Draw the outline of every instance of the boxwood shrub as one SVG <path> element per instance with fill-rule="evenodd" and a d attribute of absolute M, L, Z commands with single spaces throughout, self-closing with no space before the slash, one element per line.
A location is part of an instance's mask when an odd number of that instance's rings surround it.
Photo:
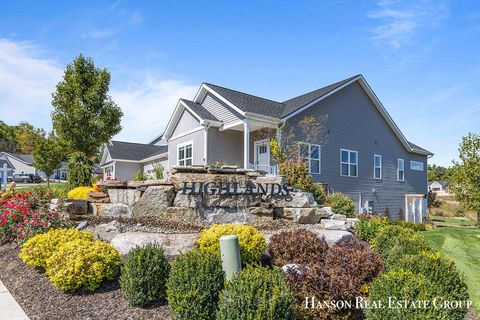
<path fill-rule="evenodd" d="M 170 269 L 170 265 L 164 254 L 164 249 L 158 244 L 153 243 L 142 246 L 137 246 L 130 251 L 126 260 L 122 268 L 120 279 L 120 285 L 124 295 L 131 306 L 146 306 L 166 298 L 166 283 Z"/>
<path fill-rule="evenodd" d="M 122 258 L 119 252 L 112 246 L 106 242 L 98 241 L 90 241 L 81 239 L 64 243 L 59 247 L 47 261 L 46 274 L 54 285 L 63 291 L 73 291 L 82 288 L 93 291 L 100 287 L 104 280 L 111 280 L 115 278 L 119 272 Z"/>
<path fill-rule="evenodd" d="M 321 263 L 323 264 L 325 253 L 329 247 L 324 238 L 319 238 L 314 232 L 303 229 L 298 229 L 291 231 L 286 231 L 273 235 L 271 238 L 268 250 L 271 260 L 274 265 L 281 266 L 291 263 L 306 265 Z"/>
<path fill-rule="evenodd" d="M 271 269 L 263 267 L 257 267 L 249 266 L 236 274 L 226 285 L 220 296 L 219 306 L 216 318 L 218 320 L 248 320 L 252 319 L 273 320 L 281 319 L 285 320 L 294 319 L 294 310 L 293 306 L 294 298 L 280 268 Z"/>
<path fill-rule="evenodd" d="M 367 218 L 361 215 L 360 216 L 360 220 L 355 226 L 355 234 L 361 239 L 371 244 L 375 238 L 379 233 L 381 229 L 389 225 L 389 220 L 386 218 L 375 216 L 371 218 Z"/>
<path fill-rule="evenodd" d="M 167 283 L 167 298 L 170 306 L 175 314 L 177 319 L 184 319 L 207 320 L 214 319 L 219 298 L 219 293 L 223 289 L 225 279 L 222 267 L 220 255 L 214 252 L 206 251 L 201 251 L 196 249 L 179 256 L 174 260 Z"/>
<path fill-rule="evenodd" d="M 336 192 L 328 196 L 326 203 L 331 206 L 332 211 L 337 214 L 342 214 L 348 217 L 354 217 L 355 209 L 355 205 L 351 198 L 346 195 L 339 192 Z"/>
<path fill-rule="evenodd" d="M 252 226 L 236 224 L 216 224 L 202 231 L 197 242 L 199 248 L 203 251 L 213 252 L 219 255 L 220 253 L 220 247 L 219 240 L 222 235 L 237 235 L 238 237 L 242 262 L 243 264 L 254 263 L 259 261 L 267 246 L 263 234 L 253 227 Z"/>

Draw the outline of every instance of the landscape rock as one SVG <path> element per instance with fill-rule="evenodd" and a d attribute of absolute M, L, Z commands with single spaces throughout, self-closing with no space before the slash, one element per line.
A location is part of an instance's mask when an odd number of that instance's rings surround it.
<path fill-rule="evenodd" d="M 187 234 L 164 234 L 141 232 L 125 232 L 127 233 L 122 233 L 115 236 L 110 240 L 111 244 L 123 255 L 126 255 L 131 249 L 137 245 L 141 246 L 150 243 L 157 243 L 164 247 L 166 256 L 174 256 L 192 249 L 195 245 L 195 241 L 199 238 L 197 233 Z"/>
<path fill-rule="evenodd" d="M 122 232 L 122 227 L 120 223 L 116 220 L 111 221 L 111 222 L 95 226 L 92 231 L 97 238 L 106 241 L 111 241 L 111 240 Z"/>
<path fill-rule="evenodd" d="M 101 180 L 97 182 L 97 186 L 103 186 L 107 188 L 124 187 L 126 187 L 128 182 L 127 180 L 109 180 L 103 181 Z"/>
<path fill-rule="evenodd" d="M 77 230 L 82 230 L 86 228 L 88 224 L 88 222 L 89 221 L 85 220 L 81 222 L 74 228 Z"/>
<path fill-rule="evenodd" d="M 274 210 L 273 208 L 257 207 L 250 207 L 249 209 L 249 213 L 254 215 L 267 216 L 273 216 L 273 212 Z"/>
<path fill-rule="evenodd" d="M 282 272 L 285 274 L 289 272 L 294 272 L 299 275 L 302 275 L 302 272 L 299 265 L 297 264 L 293 264 L 287 264 L 283 266 L 282 267 Z"/>
<path fill-rule="evenodd" d="M 285 198 L 277 199 L 272 199 L 272 204 L 274 207 L 293 208 L 309 208 L 317 206 L 315 199 L 311 193 L 298 191 L 293 191 L 295 192 L 290 192 L 289 197 Z"/>
<path fill-rule="evenodd" d="M 257 216 L 248 214 L 245 210 L 230 209 L 224 208 L 212 208 L 210 209 L 205 209 L 203 215 L 205 220 L 210 223 L 222 224 L 235 223 L 249 223 L 255 221 L 257 218 Z"/>
<path fill-rule="evenodd" d="M 192 182 L 195 182 L 197 187 L 201 183 L 213 182 L 218 184 L 237 183 L 239 188 L 245 188 L 247 181 L 251 180 L 247 176 L 236 173 L 234 174 L 212 174 L 206 173 L 184 172 L 177 172 L 170 177 L 170 181 L 174 186 L 176 190 L 183 190 L 183 182 L 188 182 L 190 187 Z"/>
<path fill-rule="evenodd" d="M 85 200 L 71 199 L 66 199 L 65 202 L 65 208 L 68 213 L 68 214 L 79 215 L 84 215 L 89 213 L 89 202 Z"/>
<path fill-rule="evenodd" d="M 329 218 L 333 220 L 343 221 L 347 221 L 347 217 L 345 215 L 341 214 L 334 214 Z"/>
<path fill-rule="evenodd" d="M 255 183 L 268 184 L 278 184 L 282 186 L 287 182 L 285 177 L 283 176 L 278 175 L 276 176 L 260 176 L 256 178 Z"/>
<path fill-rule="evenodd" d="M 161 180 L 155 180 L 135 181 L 128 181 L 127 183 L 127 187 L 130 188 L 142 189 L 145 188 L 145 189 L 150 186 L 154 186 L 171 185 L 171 184 L 167 179 L 163 179 Z"/>
<path fill-rule="evenodd" d="M 357 223 L 361 221 L 357 218 L 347 218 L 347 228 L 354 228 Z"/>
<path fill-rule="evenodd" d="M 174 200 L 174 206 L 177 207 L 200 208 L 203 206 L 203 201 L 202 196 L 198 195 L 192 195 L 184 194 L 180 191 L 181 192 L 177 192 L 177 193 Z"/>
<path fill-rule="evenodd" d="M 281 210 L 277 210 L 275 216 L 294 221 L 300 224 L 314 224 L 319 223 L 320 219 L 324 217 L 323 212 L 317 208 L 284 208 Z"/>
<path fill-rule="evenodd" d="M 141 195 L 141 191 L 133 189 L 108 189 L 108 196 L 110 200 L 110 203 L 115 204 L 123 204 L 127 205 L 131 208 L 136 203 L 140 200 Z"/>
<path fill-rule="evenodd" d="M 140 199 L 133 208 L 133 217 L 151 216 L 158 215 L 172 205 L 175 197 L 174 186 L 152 186 L 148 187 Z"/>
<path fill-rule="evenodd" d="M 161 216 L 175 218 L 198 218 L 202 217 L 203 208 L 181 207 L 175 206 L 173 207 L 168 207 L 165 211 L 161 213 Z"/>
<path fill-rule="evenodd" d="M 321 221 L 322 227 L 326 230 L 345 230 L 346 232 L 347 228 L 346 221 L 336 220 L 326 219 L 322 219 Z"/>
<path fill-rule="evenodd" d="M 325 213 L 329 216 L 333 216 L 335 214 L 332 210 L 331 207 L 327 206 L 323 206 L 325 207 L 322 207 L 322 211 L 323 209 Z"/>
<path fill-rule="evenodd" d="M 114 204 L 108 203 L 110 204 L 95 204 L 93 205 L 94 209 L 94 215 L 98 216 L 109 217 L 120 217 L 131 218 L 132 216 L 132 212 L 129 206 L 124 204 L 116 203 L 118 204 Z"/>

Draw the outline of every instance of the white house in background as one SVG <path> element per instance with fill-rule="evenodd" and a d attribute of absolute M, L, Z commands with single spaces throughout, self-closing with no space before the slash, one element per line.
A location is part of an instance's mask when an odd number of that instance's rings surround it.
<path fill-rule="evenodd" d="M 132 179 L 138 171 L 142 171 L 147 175 L 157 165 L 162 165 L 165 171 L 168 170 L 168 149 L 167 145 L 144 144 L 118 141 L 112 141 L 104 147 L 100 168 L 103 171 L 103 180 L 112 179 Z"/>
<path fill-rule="evenodd" d="M 28 174 L 34 174 L 38 172 L 33 165 L 33 155 L 23 155 L 12 153 L 0 152 L 0 159 L 5 159 L 9 161 L 13 168 L 13 174 L 19 174 L 23 173 Z"/>
<path fill-rule="evenodd" d="M 438 180 L 440 181 L 435 181 L 429 182 L 429 190 L 431 190 L 438 193 L 448 193 L 448 181 L 442 180 Z"/>

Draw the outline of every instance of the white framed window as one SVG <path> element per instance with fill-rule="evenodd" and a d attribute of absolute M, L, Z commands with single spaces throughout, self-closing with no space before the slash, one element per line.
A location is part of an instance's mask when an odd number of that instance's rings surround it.
<path fill-rule="evenodd" d="M 193 159 L 193 141 L 190 141 L 177 145 L 177 165 L 180 166 L 188 166 L 192 165 Z"/>
<path fill-rule="evenodd" d="M 354 177 L 358 177 L 358 153 L 359 152 L 350 150 L 344 149 L 340 149 L 340 175 L 343 176 Z"/>
<path fill-rule="evenodd" d="M 413 170 L 420 171 L 424 171 L 424 166 L 423 162 L 419 161 L 410 161 L 410 169 Z"/>
<path fill-rule="evenodd" d="M 305 143 L 299 143 L 299 154 L 301 159 L 308 163 L 308 172 L 312 174 L 320 174 L 321 170 L 321 160 L 320 162 L 321 152 L 320 145 Z"/>
<path fill-rule="evenodd" d="M 374 157 L 374 179 L 382 179 L 382 156 L 377 154 L 375 154 Z"/>
<path fill-rule="evenodd" d="M 404 164 L 404 159 L 399 158 L 397 161 L 397 180 L 400 181 L 404 181 L 405 177 Z"/>

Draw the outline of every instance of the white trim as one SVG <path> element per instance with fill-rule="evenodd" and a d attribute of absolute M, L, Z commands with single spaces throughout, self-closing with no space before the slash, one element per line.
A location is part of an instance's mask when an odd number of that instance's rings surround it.
<path fill-rule="evenodd" d="M 422 171 L 423 173 L 424 169 L 424 163 L 421 161 L 410 160 L 410 170 L 417 171 Z M 415 164 L 413 163 L 419 164 L 421 165 L 421 169 L 418 169 L 412 168 L 412 164 Z"/>
<path fill-rule="evenodd" d="M 374 166 L 373 174 L 373 178 L 377 180 L 381 180 L 383 175 L 383 163 L 383 159 L 382 155 L 376 154 L 374 154 L 374 159 L 373 168 Z M 377 167 L 375 161 L 376 157 L 379 157 L 380 159 L 380 165 L 378 166 Z M 380 170 L 380 177 L 376 177 L 376 169 L 379 168 Z"/>
<path fill-rule="evenodd" d="M 261 144 L 265 144 L 267 148 L 267 163 L 266 165 L 270 166 L 270 161 L 271 161 L 270 157 L 270 153 L 269 140 L 267 139 L 262 139 L 264 140 L 259 140 L 254 142 L 254 165 L 258 165 L 257 147 Z"/>
<path fill-rule="evenodd" d="M 203 158 L 203 163 L 206 164 L 207 164 L 208 150 L 208 132 L 209 126 L 204 126 L 204 148 L 203 153 L 204 151 Z"/>
<path fill-rule="evenodd" d="M 358 151 L 346 149 L 341 148 L 340 151 L 340 176 L 345 177 L 358 177 L 359 173 L 359 162 Z M 342 172 L 342 166 L 343 164 L 347 164 L 348 166 L 348 175 L 343 175 Z M 354 176 L 350 174 L 350 166 L 352 165 L 356 165 L 356 175 Z M 347 162 L 343 162 L 342 159 L 342 152 L 344 151 L 348 152 L 348 158 Z M 356 163 L 351 162 L 350 156 L 351 158 L 351 153 L 355 153 L 356 155 Z"/>
<path fill-rule="evenodd" d="M 317 144 L 308 143 L 304 142 L 299 142 L 299 148 L 298 153 L 299 151 L 299 157 L 302 159 L 306 159 L 306 160 L 308 163 L 308 173 L 313 174 L 321 174 L 321 146 Z M 302 157 L 300 151 L 300 145 L 302 144 L 307 145 L 308 147 L 308 156 L 305 158 Z M 311 169 L 311 161 L 314 160 L 318 160 L 319 162 L 319 172 L 312 172 Z M 316 158 L 311 158 L 311 150 L 312 146 L 317 146 L 319 151 L 319 155 L 318 159 Z"/>
<path fill-rule="evenodd" d="M 419 150 L 413 149 L 410 145 L 408 141 L 395 123 L 373 91 L 366 81 L 362 75 L 359 75 L 344 84 L 322 96 L 317 99 L 298 109 L 289 114 L 282 118 L 283 120 L 287 120 L 296 115 L 300 113 L 337 92 L 357 81 L 359 81 L 360 84 L 372 101 L 385 120 L 389 125 L 393 131 L 407 151 L 418 154 L 425 155 L 429 155 L 432 153 Z"/>
<path fill-rule="evenodd" d="M 248 169 L 249 168 L 250 158 L 250 139 L 249 124 L 247 118 L 244 122 L 244 151 L 243 149 L 244 157 L 244 169 Z"/>
<path fill-rule="evenodd" d="M 198 131 L 203 130 L 204 127 L 202 126 L 200 126 L 187 131 L 183 133 L 169 138 L 169 141 L 175 140 L 177 139 L 185 136 Z"/>
<path fill-rule="evenodd" d="M 176 164 L 177 166 L 181 166 L 179 163 L 180 160 L 178 154 L 179 156 L 179 150 L 181 147 L 185 147 L 189 145 L 191 145 L 191 157 L 186 157 L 186 147 L 184 152 L 185 156 L 183 160 L 184 161 L 188 160 L 186 159 L 191 159 L 191 165 L 193 165 L 194 151 L 194 147 L 193 140 L 190 140 L 183 143 L 177 145 L 176 152 Z M 185 166 L 186 166 L 186 164 L 182 165 Z"/>
<path fill-rule="evenodd" d="M 240 121 L 236 121 L 228 125 L 222 127 L 218 130 L 223 131 L 229 129 L 236 126 L 243 125 L 244 123 L 244 121 L 242 120 L 238 120 Z"/>
<path fill-rule="evenodd" d="M 398 158 L 397 161 L 397 181 L 405 181 L 405 163 L 404 159 L 400 158 Z M 400 178 L 400 171 L 404 172 L 403 173 L 403 176 L 401 180 Z M 400 169 L 400 162 L 402 163 L 403 169 Z"/>
<path fill-rule="evenodd" d="M 206 84 L 202 84 L 202 88 L 204 88 L 208 91 L 214 95 L 223 102 L 225 103 L 236 111 L 240 114 L 244 116 L 245 116 L 245 112 L 236 106 L 213 89 L 214 88 L 211 88 L 207 85 Z"/>
<path fill-rule="evenodd" d="M 255 120 L 263 122 L 267 122 L 273 124 L 278 124 L 282 123 L 282 119 L 277 118 L 249 112 L 245 112 L 245 117 L 252 120 Z"/>
<path fill-rule="evenodd" d="M 162 158 L 164 158 L 168 157 L 168 150 L 167 152 L 157 155 L 147 158 L 141 160 L 140 162 L 143 163 L 155 160 Z"/>

